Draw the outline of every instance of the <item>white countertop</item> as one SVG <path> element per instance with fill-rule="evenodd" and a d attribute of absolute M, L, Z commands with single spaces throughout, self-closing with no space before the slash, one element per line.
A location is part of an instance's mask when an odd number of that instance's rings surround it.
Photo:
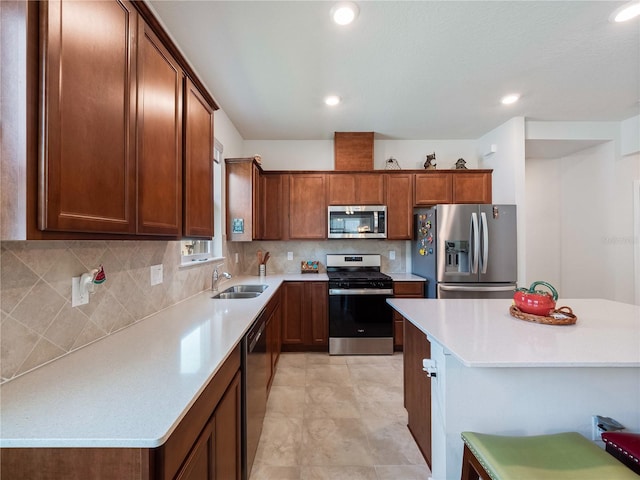
<path fill-rule="evenodd" d="M 438 343 L 468 367 L 640 367 L 640 306 L 599 299 L 559 299 L 557 305 L 569 305 L 578 319 L 576 325 L 564 326 L 536 324 L 511 317 L 509 311 L 512 300 L 466 299 L 387 299 L 389 304 L 428 336 L 430 340 Z"/>
<path fill-rule="evenodd" d="M 425 282 L 426 280 L 425 278 L 409 273 L 387 273 L 393 280 L 394 281 L 404 281 L 421 282 Z"/>
<path fill-rule="evenodd" d="M 221 291 L 231 285 L 266 283 L 270 287 L 256 299 L 211 300 L 212 292 L 207 291 L 166 309 L 114 334 L 0 386 L 1 404 L 0 447 L 118 447 L 153 448 L 163 444 L 225 360 L 238 344 L 253 322 L 283 281 L 327 281 L 326 274 L 276 275 L 238 277 L 220 284 Z"/>

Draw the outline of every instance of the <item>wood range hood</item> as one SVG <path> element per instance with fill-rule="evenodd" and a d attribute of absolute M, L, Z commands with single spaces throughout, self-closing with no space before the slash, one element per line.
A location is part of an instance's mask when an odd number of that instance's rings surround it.
<path fill-rule="evenodd" d="M 370 171 L 374 170 L 373 152 L 374 142 L 374 132 L 334 132 L 334 170 L 339 171 Z"/>

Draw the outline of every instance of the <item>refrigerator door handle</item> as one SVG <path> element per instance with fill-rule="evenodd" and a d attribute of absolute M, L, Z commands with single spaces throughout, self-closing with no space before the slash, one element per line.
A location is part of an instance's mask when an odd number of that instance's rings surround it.
<path fill-rule="evenodd" d="M 488 224 L 486 214 L 485 212 L 481 212 L 481 223 L 480 227 L 482 232 L 482 254 L 480 258 L 480 266 L 482 274 L 486 274 L 488 262 L 488 256 L 489 252 L 488 245 Z"/>
<path fill-rule="evenodd" d="M 477 213 L 473 212 L 471 215 L 470 228 L 470 245 L 469 252 L 470 270 L 472 274 L 476 274 L 478 271 L 479 240 L 478 221 Z"/>
<path fill-rule="evenodd" d="M 491 286 L 471 286 L 453 285 L 449 285 L 439 284 L 438 288 L 444 291 L 455 291 L 462 292 L 477 291 L 490 292 L 515 291 L 515 285 Z"/>

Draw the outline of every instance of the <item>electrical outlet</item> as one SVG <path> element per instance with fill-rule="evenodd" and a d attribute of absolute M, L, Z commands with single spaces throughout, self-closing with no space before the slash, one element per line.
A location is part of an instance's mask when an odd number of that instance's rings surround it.
<path fill-rule="evenodd" d="M 395 250 L 391 250 L 390 252 L 389 250 L 389 259 L 391 260 L 395 260 L 396 258 L 396 254 Z"/>
<path fill-rule="evenodd" d="M 287 260 L 293 260 L 293 252 L 287 252 Z"/>
<path fill-rule="evenodd" d="M 80 284 L 81 277 L 72 277 L 72 307 L 75 307 L 87 304 L 89 303 L 89 294 L 87 291 L 83 291 Z"/>
<path fill-rule="evenodd" d="M 155 285 L 161 284 L 163 281 L 163 266 L 164 265 L 160 264 L 159 265 L 155 265 L 150 267 L 150 282 L 152 286 Z"/>
<path fill-rule="evenodd" d="M 236 264 L 239 263 L 239 254 L 237 253 L 235 253 L 235 262 Z"/>

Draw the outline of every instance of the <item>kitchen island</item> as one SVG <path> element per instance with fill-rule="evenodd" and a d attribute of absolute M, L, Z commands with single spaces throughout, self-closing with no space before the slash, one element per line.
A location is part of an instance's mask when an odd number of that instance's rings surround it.
<path fill-rule="evenodd" d="M 574 431 L 592 439 L 592 415 L 601 415 L 615 418 L 632 431 L 640 431 L 640 307 L 606 300 L 594 299 L 560 299 L 558 305 L 570 305 L 578 318 L 576 325 L 566 326 L 541 325 L 513 318 L 509 314 L 510 300 L 469 300 L 389 299 L 388 303 L 423 334 L 431 345 L 431 365 L 437 376 L 424 380 L 431 382 L 431 417 L 432 479 L 445 480 L 460 478 L 463 444 L 459 433 L 467 430 L 509 435 L 527 435 Z M 417 363 L 410 368 L 421 369 L 423 365 Z"/>

